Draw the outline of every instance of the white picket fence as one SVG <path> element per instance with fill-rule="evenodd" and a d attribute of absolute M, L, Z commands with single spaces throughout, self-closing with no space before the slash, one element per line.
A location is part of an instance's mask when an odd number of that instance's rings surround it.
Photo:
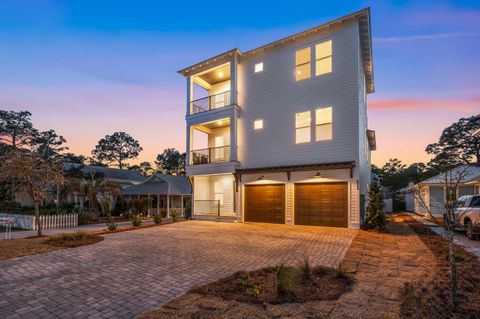
<path fill-rule="evenodd" d="M 65 228 L 70 227 L 78 227 L 78 214 L 65 214 L 63 215 L 48 215 L 40 216 L 41 224 L 43 229 Z M 36 230 L 37 226 L 35 220 L 35 216 L 29 215 L 16 214 L 4 213 L 0 213 L 0 217 L 8 217 L 15 218 L 16 222 L 11 226 L 14 228 L 24 229 L 31 230 Z"/>

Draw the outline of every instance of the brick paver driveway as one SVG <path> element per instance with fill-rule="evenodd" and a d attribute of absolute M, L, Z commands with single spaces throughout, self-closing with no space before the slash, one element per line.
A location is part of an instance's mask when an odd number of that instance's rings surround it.
<path fill-rule="evenodd" d="M 221 278 L 241 270 L 252 270 L 281 263 L 296 264 L 307 254 L 313 264 L 332 265 L 342 259 L 357 231 L 347 229 L 258 224 L 219 223 L 200 221 L 189 221 L 141 230 L 107 235 L 103 243 L 13 259 L 0 262 L 0 316 L 4 318 L 131 318 L 168 301 L 192 288 Z"/>

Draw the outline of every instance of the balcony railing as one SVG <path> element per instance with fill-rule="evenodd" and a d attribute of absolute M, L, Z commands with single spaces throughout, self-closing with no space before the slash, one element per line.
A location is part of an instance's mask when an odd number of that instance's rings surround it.
<path fill-rule="evenodd" d="M 213 215 L 220 216 L 220 200 L 195 200 L 195 214 L 204 215 Z"/>
<path fill-rule="evenodd" d="M 230 160 L 230 146 L 223 146 L 221 147 L 216 147 L 197 150 L 192 151 L 192 165 L 207 164 L 221 162 L 226 162 Z"/>
<path fill-rule="evenodd" d="M 192 106 L 192 110 L 193 114 L 207 111 L 223 107 L 230 105 L 230 90 L 225 92 L 208 96 L 204 98 L 198 99 L 191 102 Z"/>

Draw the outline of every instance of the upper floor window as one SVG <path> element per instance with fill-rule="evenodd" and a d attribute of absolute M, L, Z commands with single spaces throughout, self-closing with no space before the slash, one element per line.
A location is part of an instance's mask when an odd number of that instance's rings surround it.
<path fill-rule="evenodd" d="M 260 63 L 256 63 L 255 66 L 255 73 L 262 72 L 263 70 L 263 62 L 258 62 Z"/>
<path fill-rule="evenodd" d="M 332 140 L 332 107 L 327 107 L 325 108 L 317 109 L 316 112 L 316 120 L 315 118 L 316 124 L 316 141 Z"/>
<path fill-rule="evenodd" d="M 262 129 L 263 127 L 263 120 L 261 119 L 259 120 L 255 120 L 254 123 L 254 129 L 257 130 Z"/>
<path fill-rule="evenodd" d="M 296 65 L 295 69 L 296 81 L 302 80 L 305 79 L 310 78 L 311 74 L 311 52 L 310 47 L 307 47 L 296 51 Z"/>
<path fill-rule="evenodd" d="M 296 144 L 303 143 L 307 143 L 311 141 L 311 113 L 312 112 L 308 111 L 306 112 L 296 113 L 295 116 L 296 140 Z"/>
<path fill-rule="evenodd" d="M 315 74 L 316 76 L 332 72 L 332 39 L 315 45 L 315 60 L 316 58 L 315 67 Z"/>

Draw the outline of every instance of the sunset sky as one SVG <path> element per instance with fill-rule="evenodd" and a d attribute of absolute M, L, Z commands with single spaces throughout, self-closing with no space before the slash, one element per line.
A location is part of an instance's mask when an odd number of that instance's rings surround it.
<path fill-rule="evenodd" d="M 126 131 L 140 142 L 144 149 L 139 160 L 153 161 L 156 155 L 169 146 L 185 151 L 185 79 L 177 74 L 177 70 L 235 47 L 245 51 L 369 6 L 372 11 L 372 29 L 376 93 L 369 95 L 369 127 L 377 131 L 377 151 L 373 153 L 373 163 L 381 165 L 390 158 L 397 158 L 407 163 L 429 160 L 424 151 L 426 145 L 436 141 L 443 128 L 461 118 L 480 113 L 480 1 L 278 1 L 272 2 L 252 1 L 119 1 L 96 1 L 0 0 L 0 109 L 32 111 L 34 125 L 41 130 L 53 129 L 66 138 L 71 152 L 88 155 L 100 138 L 116 131 Z"/>

